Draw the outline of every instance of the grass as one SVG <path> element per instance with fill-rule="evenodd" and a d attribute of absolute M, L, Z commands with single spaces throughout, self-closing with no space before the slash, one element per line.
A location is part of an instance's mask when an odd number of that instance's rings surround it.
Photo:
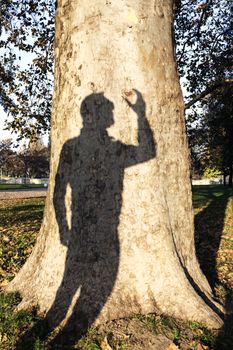
<path fill-rule="evenodd" d="M 17 294 L 5 294 L 1 293 L 0 296 L 0 317 L 1 321 L 0 326 L 0 349 L 14 349 L 16 343 L 21 334 L 28 329 L 28 328 L 32 323 L 37 321 L 37 317 L 35 313 L 23 310 L 19 311 L 16 314 L 13 309 L 19 304 L 20 300 L 20 296 Z"/>
<path fill-rule="evenodd" d="M 210 283 L 215 290 L 216 294 L 227 294 L 228 292 L 233 290 L 233 234 L 233 197 L 231 188 L 220 186 L 195 186 L 193 190 L 193 200 L 195 216 L 196 240 L 196 249 L 201 267 L 208 279 Z"/>
<path fill-rule="evenodd" d="M 14 200 L 8 200 L 0 201 L 0 262 L 1 269 L 0 270 L 0 281 L 1 285 L 7 284 L 15 275 L 26 260 L 30 253 L 35 242 L 36 236 L 39 230 L 43 216 L 44 204 L 45 200 L 41 198 L 32 198 L 34 199 Z"/>
<path fill-rule="evenodd" d="M 0 190 L 4 190 L 2 191 L 9 190 L 21 189 L 38 188 L 42 188 L 46 187 L 42 184 L 0 184 Z"/>
<path fill-rule="evenodd" d="M 218 198 L 220 201 L 224 200 L 229 197 L 232 196 L 232 188 L 221 186 L 223 185 L 195 185 L 197 186 L 193 186 L 192 190 L 193 196 L 193 205 L 195 209 L 203 210 L 203 207 L 205 207 L 213 200 Z"/>
<path fill-rule="evenodd" d="M 209 330 L 206 326 L 197 322 L 185 322 L 161 315 L 136 315 L 131 318 L 123 320 L 117 320 L 96 328 L 91 328 L 87 334 L 76 343 L 74 349 L 87 350 L 108 350 L 147 349 L 148 342 L 158 336 L 164 336 L 172 343 L 177 345 L 179 349 L 190 350 L 202 349 L 200 343 L 207 349 L 224 350 L 233 349 L 233 321 L 230 311 L 232 311 L 233 269 L 233 198 L 231 189 L 220 186 L 194 186 L 193 191 L 193 200 L 195 215 L 196 239 L 196 248 L 199 261 L 202 268 L 214 290 L 217 298 L 224 302 L 229 311 L 229 315 L 220 333 Z M 30 253 L 34 244 L 43 217 L 44 199 L 36 198 L 21 200 L 9 200 L 0 202 L 0 261 L 2 267 L 0 271 L 2 285 L 8 283 L 18 271 Z M 40 332 L 31 332 L 31 339 L 19 344 L 19 338 L 39 322 L 35 309 L 31 312 L 25 311 L 13 311 L 20 301 L 20 296 L 16 294 L 0 294 L 0 350 L 30 350 L 42 350 L 55 349 L 39 339 Z"/>

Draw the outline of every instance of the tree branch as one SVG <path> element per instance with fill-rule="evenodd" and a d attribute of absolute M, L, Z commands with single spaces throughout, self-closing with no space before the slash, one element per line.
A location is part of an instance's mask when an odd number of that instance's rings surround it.
<path fill-rule="evenodd" d="M 226 79 L 216 82 L 209 87 L 204 91 L 196 96 L 191 100 L 187 103 L 185 105 L 185 110 L 189 108 L 194 104 L 205 97 L 206 96 L 219 88 L 227 84 L 232 84 L 233 82 L 233 78 L 229 78 L 227 79 Z"/>

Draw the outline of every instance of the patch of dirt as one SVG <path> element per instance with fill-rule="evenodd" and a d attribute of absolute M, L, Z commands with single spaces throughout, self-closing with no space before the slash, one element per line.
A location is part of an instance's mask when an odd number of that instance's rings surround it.
<path fill-rule="evenodd" d="M 108 338 L 110 345 L 113 345 L 113 348 L 117 348 L 116 345 L 121 345 L 120 349 L 122 349 L 125 344 L 125 349 L 130 350 L 166 350 L 172 343 L 172 334 L 158 334 L 148 328 L 139 320 L 135 318 L 136 319 L 125 319 L 113 321 L 106 324 L 98 327 L 98 333 L 103 333 L 108 334 Z"/>
<path fill-rule="evenodd" d="M 46 197 L 47 192 L 46 189 L 41 189 L 39 190 L 19 190 L 9 191 L 11 190 L 4 191 L 0 191 L 0 200 L 19 199 L 31 198 L 40 197 Z"/>

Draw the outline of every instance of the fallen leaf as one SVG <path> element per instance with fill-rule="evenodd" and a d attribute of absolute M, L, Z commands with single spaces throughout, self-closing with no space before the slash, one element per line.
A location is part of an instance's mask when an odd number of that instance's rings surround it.
<path fill-rule="evenodd" d="M 199 343 L 197 347 L 197 350 L 209 350 L 209 347 L 207 346 L 205 346 L 200 343 Z"/>
<path fill-rule="evenodd" d="M 8 285 L 9 281 L 8 280 L 4 280 L 0 283 L 0 287 L 6 287 L 4 286 Z"/>
<path fill-rule="evenodd" d="M 0 344 L 2 344 L 7 341 L 7 337 L 6 334 L 0 334 Z"/>
<path fill-rule="evenodd" d="M 173 343 L 171 343 L 166 350 L 179 350 L 179 347 L 177 346 Z"/>
<path fill-rule="evenodd" d="M 102 341 L 101 340 L 100 346 L 101 350 L 112 350 L 112 348 L 109 344 L 106 335 Z"/>

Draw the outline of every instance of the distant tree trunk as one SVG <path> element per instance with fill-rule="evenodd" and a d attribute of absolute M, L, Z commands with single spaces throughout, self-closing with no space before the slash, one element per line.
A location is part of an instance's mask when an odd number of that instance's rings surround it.
<path fill-rule="evenodd" d="M 228 184 L 231 188 L 232 186 L 232 182 L 233 172 L 233 168 L 232 163 L 229 168 L 229 179 Z"/>
<path fill-rule="evenodd" d="M 46 313 L 51 325 L 56 326 L 62 321 L 70 326 L 74 322 L 84 329 L 89 325 L 138 313 L 146 314 L 158 311 L 177 317 L 205 322 L 214 327 L 219 327 L 221 322 L 210 288 L 199 267 L 194 249 L 194 231 L 188 151 L 184 119 L 184 106 L 175 64 L 172 37 L 172 0 L 96 1 L 88 2 L 59 0 L 57 9 L 55 54 L 56 60 L 52 123 L 51 174 L 43 224 L 34 251 L 23 268 L 9 286 L 7 290 L 19 290 L 23 295 L 22 307 L 38 305 L 40 311 Z"/>
<path fill-rule="evenodd" d="M 226 185 L 226 175 L 227 177 L 226 172 L 224 169 L 223 176 L 223 183 L 225 187 Z"/>

